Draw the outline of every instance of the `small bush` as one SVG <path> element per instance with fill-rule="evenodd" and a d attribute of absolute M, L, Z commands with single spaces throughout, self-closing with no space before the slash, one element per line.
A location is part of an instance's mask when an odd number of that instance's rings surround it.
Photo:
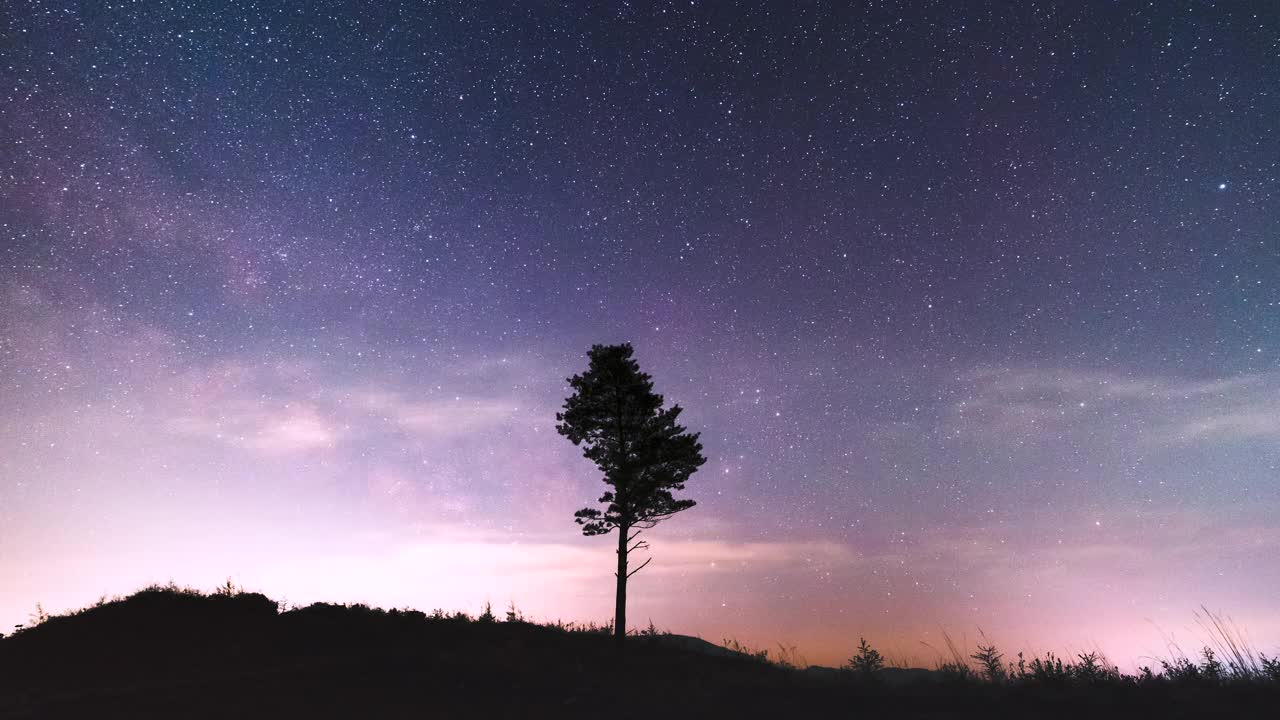
<path fill-rule="evenodd" d="M 1121 676 L 1117 668 L 1107 665 L 1104 658 L 1096 652 L 1077 655 L 1079 662 L 1070 667 L 1073 679 L 1086 684 L 1096 684 L 1118 680 Z"/>
<path fill-rule="evenodd" d="M 1183 656 L 1182 658 L 1161 661 L 1163 679 L 1172 682 L 1182 684 L 1191 684 L 1199 682 L 1203 679 L 1198 666 Z"/>
<path fill-rule="evenodd" d="M 525 620 L 521 612 L 518 610 L 513 601 L 511 601 L 506 612 L 505 622 L 510 623 L 523 623 Z"/>
<path fill-rule="evenodd" d="M 947 661 L 939 664 L 937 670 L 942 676 L 945 679 L 952 682 L 967 682 L 974 679 L 975 675 L 972 669 L 968 665 L 961 663 Z"/>
<path fill-rule="evenodd" d="M 969 657 L 979 663 L 981 676 L 988 681 L 999 684 L 1006 680 L 1007 676 L 1003 662 L 1003 655 L 990 643 L 985 645 L 979 644 L 976 652 Z"/>
<path fill-rule="evenodd" d="M 51 616 L 44 610 L 41 603 L 37 603 L 35 611 L 29 615 L 30 627 L 38 626 L 49 620 Z"/>
<path fill-rule="evenodd" d="M 758 650 L 742 644 L 735 639 L 727 638 L 722 641 L 723 646 L 727 649 L 756 661 L 764 663 L 769 663 L 768 653 L 768 649 Z"/>
<path fill-rule="evenodd" d="M 1280 683 L 1280 658 L 1270 658 L 1264 654 L 1260 656 L 1262 676 L 1274 683 Z"/>
<path fill-rule="evenodd" d="M 1202 652 L 1203 661 L 1201 667 L 1202 673 L 1207 680 L 1215 683 L 1220 682 L 1224 679 L 1225 673 L 1223 664 L 1217 659 L 1213 650 L 1209 647 L 1205 647 Z"/>
<path fill-rule="evenodd" d="M 870 676 L 884 668 L 885 662 L 881 653 L 870 646 L 864 638 L 860 638 L 860 642 L 857 653 L 848 661 L 846 667 L 861 676 Z"/>
<path fill-rule="evenodd" d="M 1010 678 L 1016 680 L 1023 679 L 1029 674 L 1023 652 L 1017 653 L 1017 660 L 1016 664 L 1012 662 L 1009 663 L 1007 674 Z"/>
<path fill-rule="evenodd" d="M 1044 659 L 1038 658 L 1033 658 L 1023 679 L 1033 683 L 1048 685 L 1064 685 L 1071 679 L 1071 671 L 1070 666 L 1063 663 L 1061 659 L 1056 657 L 1050 651 Z"/>

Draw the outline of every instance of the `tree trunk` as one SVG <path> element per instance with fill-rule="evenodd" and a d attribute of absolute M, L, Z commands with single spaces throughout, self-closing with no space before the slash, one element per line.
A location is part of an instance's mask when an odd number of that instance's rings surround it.
<path fill-rule="evenodd" d="M 621 649 L 623 645 L 626 633 L 626 597 L 628 545 L 627 541 L 629 528 L 622 526 L 619 530 L 617 574 L 616 595 L 614 626 L 614 634 L 617 647 Z"/>

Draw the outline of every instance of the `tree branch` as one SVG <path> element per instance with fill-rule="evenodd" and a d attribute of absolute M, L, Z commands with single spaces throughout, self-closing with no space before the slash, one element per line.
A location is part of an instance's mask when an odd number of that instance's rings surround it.
<path fill-rule="evenodd" d="M 652 556 L 643 563 L 633 571 L 627 573 L 626 577 L 629 578 L 641 570 L 651 562 Z"/>

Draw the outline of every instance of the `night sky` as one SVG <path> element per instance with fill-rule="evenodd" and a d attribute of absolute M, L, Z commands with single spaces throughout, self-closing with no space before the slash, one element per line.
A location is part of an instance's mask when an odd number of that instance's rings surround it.
<path fill-rule="evenodd" d="M 1271 3 L 871 3 L 506 3 L 16 2 L 0 7 L 0 626 L 6 631 L 42 605 L 55 613 L 168 579 L 209 589 L 227 579 L 294 604 L 324 600 L 471 611 L 514 603 L 533 618 L 607 621 L 612 613 L 612 541 L 581 537 L 571 515 L 603 490 L 594 466 L 554 430 L 554 416 L 591 343 L 633 342 L 639 363 L 702 439 L 709 460 L 687 485 L 698 506 L 649 533 L 654 562 L 631 582 L 632 623 L 767 647 L 795 645 L 810 662 L 840 663 L 863 635 L 891 656 L 932 663 L 942 630 L 972 641 L 980 629 L 1010 652 L 1102 649 L 1123 665 L 1165 653 L 1167 638 L 1196 646 L 1199 607 L 1230 614 L 1264 652 L 1280 651 L 1280 9 Z"/>

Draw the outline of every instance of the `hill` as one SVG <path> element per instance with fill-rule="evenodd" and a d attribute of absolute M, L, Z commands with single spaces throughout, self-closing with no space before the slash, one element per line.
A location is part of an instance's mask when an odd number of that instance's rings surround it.
<path fill-rule="evenodd" d="M 766 716 L 1011 717 L 1125 716 L 1202 717 L 1279 708 L 1276 683 L 1203 684 L 1123 683 L 1006 688 L 926 671 L 904 671 L 861 679 L 839 670 L 786 668 L 693 638 L 664 635 L 635 636 L 621 656 L 602 630 L 421 612 L 323 604 L 280 612 L 273 600 L 256 593 L 203 594 L 175 588 L 150 588 L 125 598 L 48 620 L 0 640 L 0 718 L 299 718 L 606 717 L 610 718 Z"/>

